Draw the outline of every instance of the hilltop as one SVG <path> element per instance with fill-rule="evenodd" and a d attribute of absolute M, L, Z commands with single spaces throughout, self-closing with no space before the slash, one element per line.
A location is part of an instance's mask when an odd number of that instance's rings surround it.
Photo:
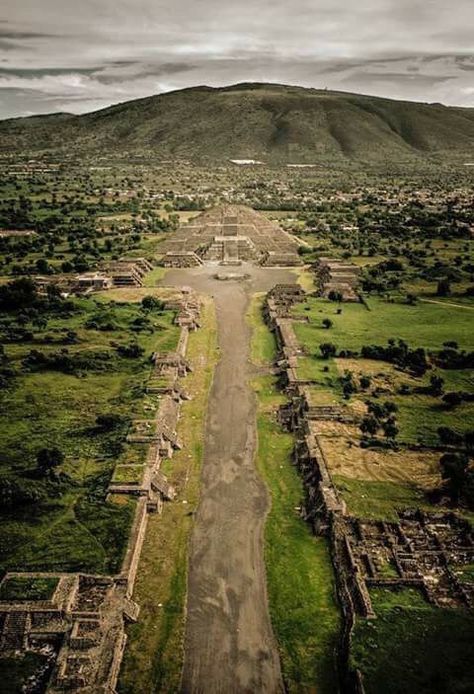
<path fill-rule="evenodd" d="M 470 161 L 474 156 L 474 109 L 401 101 L 355 94 L 272 84 L 240 84 L 224 88 L 198 87 L 171 92 L 123 103 L 85 115 L 58 114 L 12 119 L 0 122 L 0 153 L 109 154 L 151 155 L 158 158 L 183 158 L 193 160 L 256 159 L 271 163 L 309 163 L 354 161 L 378 163 L 409 160 L 422 161 L 434 157 Z"/>

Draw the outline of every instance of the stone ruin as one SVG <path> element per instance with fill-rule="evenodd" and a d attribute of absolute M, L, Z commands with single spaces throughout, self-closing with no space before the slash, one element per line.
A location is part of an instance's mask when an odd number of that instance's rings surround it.
<path fill-rule="evenodd" d="M 87 694 L 114 694 L 127 637 L 125 629 L 127 624 L 138 620 L 139 606 L 131 599 L 146 528 L 148 513 L 161 511 L 165 500 L 174 500 L 176 492 L 160 468 L 163 459 L 172 457 L 174 451 L 182 447 L 176 431 L 181 403 L 187 396 L 178 382 L 192 369 L 185 358 L 189 331 L 199 325 L 199 301 L 193 293 L 185 290 L 170 301 L 183 322 L 176 352 L 169 354 L 155 353 L 147 392 L 160 398 L 155 418 L 134 420 L 126 441 L 130 447 L 146 447 L 145 464 L 125 464 L 116 466 L 121 480 L 110 482 L 108 493 L 132 495 L 136 500 L 136 510 L 120 573 L 114 576 L 92 575 L 81 573 L 7 573 L 0 584 L 0 589 L 19 577 L 28 580 L 54 579 L 57 583 L 51 594 L 40 599 L 0 599 L 0 657 L 13 657 L 32 650 L 47 656 L 47 663 L 37 675 L 31 691 L 64 692 L 83 692 Z"/>
<path fill-rule="evenodd" d="M 112 278 L 113 286 L 118 287 L 143 287 L 143 277 L 153 269 L 153 265 L 144 258 L 122 258 L 117 261 L 106 261 L 101 264 L 101 268 L 105 274 Z"/>
<path fill-rule="evenodd" d="M 360 268 L 352 263 L 345 262 L 337 259 L 324 257 L 320 257 L 315 266 L 316 275 L 315 275 L 319 295 L 326 298 L 335 293 L 341 296 L 343 302 L 359 302 L 360 300 L 357 290 L 359 282 Z"/>
<path fill-rule="evenodd" d="M 341 536 L 345 546 L 340 550 L 347 574 L 356 575 L 369 588 L 373 586 L 395 588 L 406 586 L 419 589 L 430 603 L 439 607 L 472 607 L 474 603 L 474 586 L 462 580 L 462 567 L 474 561 L 474 539 L 469 522 L 452 513 L 425 513 L 419 510 L 399 512 L 397 522 L 370 521 L 347 517 L 342 520 Z M 365 617 L 374 615 L 370 605 L 362 603 L 360 607 Z"/>
<path fill-rule="evenodd" d="M 47 599 L 18 601 L 1 600 L 0 605 L 0 652 L 3 657 L 14 656 L 20 652 L 33 651 L 48 654 L 48 663 L 42 674 L 48 692 L 76 691 L 91 692 L 113 692 L 115 686 L 126 640 L 125 623 L 136 620 L 139 608 L 130 598 L 126 580 L 121 577 L 110 577 L 81 574 L 19 574 L 8 572 L 2 581 L 0 588 L 18 577 L 48 578 L 57 580 L 57 585 L 52 595 Z"/>
<path fill-rule="evenodd" d="M 252 262 L 267 266 L 293 266 L 302 264 L 298 251 L 299 243 L 276 224 L 257 212 L 247 207 L 234 205 L 221 205 L 205 212 L 181 226 L 175 234 L 161 245 L 163 255 L 162 262 L 165 267 L 187 267 L 198 266 L 207 261 L 217 262 L 222 265 L 237 266 L 244 262 Z"/>
<path fill-rule="evenodd" d="M 49 286 L 54 286 L 63 294 L 73 294 L 86 295 L 96 291 L 108 290 L 114 287 L 143 287 L 143 277 L 153 269 L 153 265 L 145 258 L 121 258 L 120 260 L 102 262 L 98 270 L 77 274 L 38 275 L 33 278 L 39 293 L 46 294 Z"/>
<path fill-rule="evenodd" d="M 201 306 L 199 298 L 194 291 L 183 286 L 179 294 L 167 299 L 164 303 L 164 308 L 168 310 L 174 310 L 176 313 L 174 321 L 177 326 L 189 328 L 187 330 L 194 330 L 200 327 L 199 319 Z"/>

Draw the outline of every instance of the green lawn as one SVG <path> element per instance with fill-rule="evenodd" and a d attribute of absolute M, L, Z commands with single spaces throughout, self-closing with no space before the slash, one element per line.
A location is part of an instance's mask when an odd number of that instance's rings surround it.
<path fill-rule="evenodd" d="M 425 445 L 435 445 L 440 441 L 436 430 L 440 427 L 450 427 L 461 433 L 471 429 L 474 418 L 474 402 L 465 402 L 453 409 L 448 409 L 440 402 L 440 398 L 419 394 L 413 394 L 405 396 L 389 397 L 392 401 L 396 403 L 399 409 L 397 413 L 397 420 L 400 431 L 398 440 L 411 443 L 421 443 Z M 441 372 L 444 377 L 446 372 Z"/>
<path fill-rule="evenodd" d="M 133 465 L 125 464 L 116 466 L 112 478 L 113 482 L 124 484 L 140 484 L 144 473 L 144 467 L 140 465 Z"/>
<path fill-rule="evenodd" d="M 267 327 L 262 318 L 262 310 L 264 299 L 264 295 L 255 295 L 249 310 L 249 320 L 251 324 L 253 332 L 253 336 L 251 344 L 251 358 L 253 363 L 259 366 L 270 363 L 274 357 L 276 348 L 276 343 L 274 334 Z"/>
<path fill-rule="evenodd" d="M 373 344 L 386 345 L 389 338 L 403 338 L 413 347 L 423 346 L 428 349 L 439 349 L 445 341 L 456 340 L 463 349 L 474 350 L 472 326 L 473 317 L 468 310 L 425 303 L 420 303 L 416 306 L 388 303 L 378 298 L 369 297 L 370 312 L 362 304 L 342 304 L 342 314 L 337 315 L 337 305 L 324 299 L 309 298 L 307 304 L 297 305 L 294 310 L 295 314 L 309 318 L 309 322 L 294 322 L 294 330 L 307 355 L 298 359 L 298 376 L 303 379 L 313 379 L 315 392 L 332 391 L 335 400 L 341 398 L 340 376 L 333 360 L 322 360 L 318 346 L 324 342 L 333 342 L 338 349 L 360 350 L 362 346 Z M 440 399 L 420 392 L 412 392 L 408 395 L 389 394 L 380 396 L 395 402 L 399 409 L 397 416 L 399 431 L 398 441 L 433 445 L 438 443 L 437 428 L 447 426 L 463 432 L 471 428 L 474 415 L 474 402 L 465 402 L 451 410 L 445 407 Z M 444 391 L 461 390 L 474 393 L 474 379 L 471 371 L 437 369 L 436 374 L 444 378 Z M 423 387 L 428 385 L 430 376 L 435 371 L 429 370 L 424 377 L 416 380 L 414 386 Z M 329 317 L 334 325 L 329 329 L 322 328 L 322 320 Z M 356 396 L 365 400 L 370 390 Z M 380 373 L 386 369 L 386 364 L 380 361 Z M 403 381 L 403 375 L 400 371 L 399 381 Z"/>
<path fill-rule="evenodd" d="M 157 285 L 158 281 L 162 280 L 167 270 L 166 268 L 162 267 L 156 267 L 151 271 L 146 274 L 144 278 L 144 287 L 154 287 Z"/>
<path fill-rule="evenodd" d="M 317 352 L 320 342 L 331 341 L 340 349 L 359 350 L 363 345 L 376 344 L 385 345 L 390 338 L 403 339 L 413 347 L 424 347 L 428 349 L 439 349 L 445 341 L 457 340 L 461 348 L 474 349 L 472 325 L 473 316 L 469 310 L 422 302 L 414 306 L 403 304 L 388 303 L 377 297 L 369 297 L 367 301 L 371 311 L 367 310 L 362 304 L 342 304 L 342 314 L 336 315 L 338 305 L 323 299 L 309 298 L 307 304 L 299 304 L 294 310 L 296 315 L 309 317 L 310 323 L 298 322 L 294 325 L 296 335 L 310 353 Z M 320 325 L 323 318 L 330 318 L 333 322 L 333 327 L 327 330 Z"/>
<path fill-rule="evenodd" d="M 131 449 L 125 442 L 129 418 L 140 414 L 145 385 L 150 373 L 149 356 L 155 347 L 164 351 L 175 348 L 180 330 L 172 324 L 173 312 L 156 312 L 145 317 L 138 304 L 97 302 L 91 298 L 77 301 L 78 311 L 67 317 L 50 319 L 46 328 L 34 331 L 32 342 L 7 343 L 5 351 L 12 359 L 18 374 L 10 388 L 0 394 L 2 441 L 2 461 L 0 467 L 3 494 L 8 496 L 11 480 L 43 494 L 39 501 L 4 507 L 1 512 L 0 569 L 24 570 L 114 572 L 118 570 L 126 543 L 135 505 L 133 499 L 119 505 L 105 501 L 107 487 L 116 463 L 130 461 Z M 74 375 L 52 370 L 27 372 L 21 361 L 32 348 L 49 354 L 58 352 L 65 347 L 71 356 L 92 354 L 98 351 L 111 355 L 101 371 L 83 370 Z M 36 454 L 41 448 L 59 448 L 65 456 L 57 481 L 35 478 Z M 108 432 L 96 427 L 96 416 L 109 413 L 122 414 L 123 422 Z M 115 346 L 136 341 L 145 351 L 142 357 L 131 359 L 118 356 Z M 76 332 L 76 342 L 65 345 L 62 340 L 68 329 Z M 136 327 L 144 317 L 149 319 L 144 330 L 137 331 Z M 89 325 L 96 325 L 110 324 L 110 329 L 100 330 Z"/>
<path fill-rule="evenodd" d="M 430 507 L 423 492 L 414 486 L 387 481 L 387 482 L 351 479 L 340 475 L 334 475 L 333 480 L 347 505 L 347 510 L 350 515 L 368 519 L 397 520 L 397 511 L 405 508 Z"/>
<path fill-rule="evenodd" d="M 469 611 L 431 607 L 416 591 L 407 589 L 394 592 L 386 589 L 378 589 L 371 592 L 377 619 L 368 621 L 362 619 L 357 621 L 352 646 L 352 664 L 362 671 L 366 694 L 451 694 L 467 694 L 474 691 L 474 660 L 472 656 L 472 641 L 474 637 L 474 614 Z"/>
<path fill-rule="evenodd" d="M 58 579 L 53 577 L 32 577 L 19 575 L 9 578 L 3 582 L 0 588 L 0 600 L 11 601 L 47 600 L 51 598 L 58 584 Z"/>

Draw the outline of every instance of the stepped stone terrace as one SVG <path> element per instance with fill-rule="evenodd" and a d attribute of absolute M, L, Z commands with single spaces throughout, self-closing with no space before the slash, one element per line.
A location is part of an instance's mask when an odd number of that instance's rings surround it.
<path fill-rule="evenodd" d="M 253 262 L 266 266 L 293 266 L 303 264 L 297 252 L 299 243 L 276 224 L 257 212 L 247 207 L 241 206 L 222 205 L 205 212 L 181 227 L 173 237 L 163 243 L 162 248 L 164 254 L 162 261 L 165 266 L 182 267 L 198 266 L 206 261 L 218 262 L 223 265 L 239 265 L 243 262 Z"/>

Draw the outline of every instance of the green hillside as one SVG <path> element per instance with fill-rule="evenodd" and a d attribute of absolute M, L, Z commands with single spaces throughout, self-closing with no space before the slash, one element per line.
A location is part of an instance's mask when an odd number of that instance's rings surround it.
<path fill-rule="evenodd" d="M 468 161 L 474 159 L 474 110 L 431 104 L 398 101 L 354 94 L 279 85 L 242 84 L 223 88 L 197 87 L 127 102 L 81 116 L 62 114 L 0 121 L 0 152 L 35 152 L 121 154 L 150 154 L 154 156 L 193 159 L 258 159 L 274 163 L 313 163 L 350 160 L 382 163 L 386 161 L 423 160 L 433 156 Z"/>

